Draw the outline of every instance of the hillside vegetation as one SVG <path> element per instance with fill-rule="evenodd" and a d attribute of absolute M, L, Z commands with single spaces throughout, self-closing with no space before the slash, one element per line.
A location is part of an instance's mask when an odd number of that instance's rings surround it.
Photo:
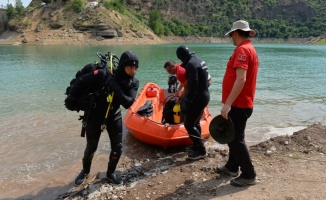
<path fill-rule="evenodd" d="M 176 35 L 183 36 L 194 35 L 219 37 L 229 30 L 232 23 L 237 20 L 242 19 L 249 21 L 251 26 L 256 29 L 258 33 L 258 37 L 265 38 L 298 38 L 315 37 L 320 36 L 326 33 L 326 0 L 231 0 L 189 0 L 185 1 L 169 0 L 142 0 L 137 4 L 133 4 L 133 8 L 138 11 L 141 15 L 148 16 L 150 11 L 158 10 L 162 16 L 162 23 L 165 29 L 164 34 L 172 33 Z"/>
<path fill-rule="evenodd" d="M 37 33 L 46 30 L 62 30 L 58 33 L 61 38 L 70 33 L 79 33 L 88 34 L 87 38 L 94 37 L 99 40 L 117 38 L 145 38 L 153 41 L 158 36 L 178 36 L 185 37 L 189 36 L 204 37 L 222 37 L 227 32 L 234 21 L 241 19 L 249 21 L 251 27 L 257 31 L 257 37 L 262 38 L 279 38 L 283 39 L 294 38 L 306 38 L 313 37 L 319 40 L 325 39 L 326 35 L 326 0 L 235 0 L 231 1 L 227 0 L 155 0 L 99 0 L 98 5 L 94 6 L 89 4 L 95 0 L 33 0 L 27 8 L 23 9 L 21 7 L 15 8 L 8 6 L 8 20 L 7 29 L 13 31 L 25 33 L 29 31 Z M 44 6 L 41 6 L 42 1 L 48 3 Z"/>

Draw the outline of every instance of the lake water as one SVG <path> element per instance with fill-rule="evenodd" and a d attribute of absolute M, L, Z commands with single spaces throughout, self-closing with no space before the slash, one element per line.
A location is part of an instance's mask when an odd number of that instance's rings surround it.
<path fill-rule="evenodd" d="M 53 173 L 68 171 L 76 174 L 80 169 L 82 156 L 86 141 L 80 137 L 80 123 L 77 119 L 79 114 L 66 110 L 63 103 L 65 89 L 78 69 L 91 62 L 98 61 L 96 52 L 105 53 L 109 51 L 119 55 L 126 50 L 133 50 L 139 58 L 140 64 L 137 74 L 141 86 L 147 82 L 154 82 L 163 87 L 167 87 L 167 74 L 163 68 L 165 61 L 171 59 L 177 61 L 175 50 L 179 45 L 175 44 L 163 45 L 103 46 L 0 46 L 0 153 L 1 166 L 0 177 L 0 199 L 10 197 L 29 184 L 41 185 L 45 183 L 45 177 L 51 179 Z M 274 136 L 290 134 L 314 123 L 320 123 L 326 126 L 326 46 L 277 44 L 255 44 L 260 59 L 260 63 L 254 111 L 247 124 L 246 139 L 249 144 L 254 144 Z M 220 113 L 221 106 L 221 83 L 227 61 L 234 50 L 234 46 L 230 44 L 189 44 L 190 49 L 207 62 L 212 77 L 211 98 L 209 105 L 211 113 L 215 116 Z M 103 134 L 97 155 L 105 155 L 105 163 L 110 149 L 107 145 L 108 137 Z M 62 179 L 54 179 L 60 186 Z M 124 135 L 131 137 L 126 129 Z M 72 166 L 77 168 L 73 171 L 69 170 Z"/>

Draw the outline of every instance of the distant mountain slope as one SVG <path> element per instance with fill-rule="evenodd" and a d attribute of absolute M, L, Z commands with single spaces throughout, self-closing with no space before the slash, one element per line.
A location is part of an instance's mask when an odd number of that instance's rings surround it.
<path fill-rule="evenodd" d="M 103 6 L 90 6 L 88 2 L 80 12 L 75 12 L 72 8 L 72 3 L 69 1 L 64 3 L 60 0 L 41 6 L 41 0 L 33 0 L 26 9 L 25 17 L 16 17 L 8 22 L 8 29 L 15 32 L 22 33 L 22 43 L 27 43 L 50 44 L 61 43 L 60 40 L 66 41 L 69 43 L 84 43 L 88 41 L 95 44 L 116 43 L 126 44 L 130 43 L 161 43 L 160 39 L 145 25 L 137 18 L 132 15 L 128 10 L 122 14 L 114 10 L 110 10 Z M 137 42 L 137 40 L 143 41 L 141 42 Z"/>
<path fill-rule="evenodd" d="M 158 37 L 156 32 L 149 28 L 150 16 L 153 11 L 160 11 L 162 26 L 164 30 L 163 35 L 186 37 L 192 36 L 199 37 L 221 37 L 227 32 L 234 21 L 244 19 L 250 22 L 250 26 L 256 30 L 258 38 L 279 38 L 283 39 L 294 38 L 305 38 L 314 37 L 318 40 L 326 38 L 326 0 L 320 0 L 196 0 L 99 0 L 97 6 L 91 6 L 90 3 L 96 0 L 55 0 L 41 7 L 42 0 L 32 0 L 23 17 L 16 17 L 10 20 L 7 27 L 11 31 L 21 33 L 21 43 L 54 44 L 63 40 L 76 44 L 87 42 L 91 44 L 119 43 L 123 44 L 132 43 L 163 43 L 162 39 Z M 72 4 L 76 1 L 85 3 L 80 12 L 75 12 Z M 108 6 L 109 2 L 112 5 L 118 5 L 123 7 L 123 12 Z"/>

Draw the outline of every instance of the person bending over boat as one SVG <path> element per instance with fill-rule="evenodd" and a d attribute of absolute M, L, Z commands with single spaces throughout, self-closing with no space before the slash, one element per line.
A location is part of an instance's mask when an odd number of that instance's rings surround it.
<path fill-rule="evenodd" d="M 175 75 L 180 84 L 177 90 L 176 95 L 178 100 L 177 103 L 179 103 L 179 99 L 181 99 L 187 89 L 187 84 L 186 80 L 187 80 L 185 68 L 181 67 L 181 64 L 183 63 L 177 64 L 172 60 L 168 60 L 164 65 L 165 70 L 171 75 Z M 208 77 L 207 82 L 208 80 L 208 86 L 212 85 L 211 84 L 211 76 L 208 71 Z"/>
<path fill-rule="evenodd" d="M 208 88 L 208 68 L 205 62 L 192 53 L 186 46 L 181 46 L 177 48 L 176 53 L 177 57 L 182 61 L 181 67 L 185 68 L 186 74 L 187 89 L 184 95 L 181 99 L 180 106 L 181 104 L 181 112 L 184 117 L 184 125 L 193 143 L 192 150 L 188 155 L 188 159 L 192 160 L 196 160 L 207 157 L 206 149 L 203 142 L 201 138 L 201 134 L 200 119 L 206 106 L 207 106 L 210 100 L 210 94 Z"/>
<path fill-rule="evenodd" d="M 81 89 L 81 84 L 90 84 L 94 91 L 94 92 L 107 85 L 108 87 L 108 92 L 99 95 L 95 100 L 94 106 L 90 111 L 88 115 L 86 130 L 86 139 L 87 143 L 82 162 L 83 168 L 75 180 L 75 185 L 77 186 L 83 183 L 90 173 L 92 161 L 94 154 L 97 149 L 101 133 L 105 128 L 107 131 L 110 139 L 111 149 L 106 175 L 106 177 L 109 183 L 118 184 L 122 184 L 122 179 L 119 174 L 114 173 L 122 152 L 122 118 L 120 105 L 127 109 L 132 105 L 136 97 L 137 91 L 139 87 L 139 81 L 134 77 L 138 68 L 138 58 L 132 51 L 125 51 L 120 58 L 118 68 L 113 71 L 113 75 L 105 70 L 98 70 L 84 75 L 80 77 L 78 82 L 72 89 L 76 90 Z"/>
<path fill-rule="evenodd" d="M 171 75 L 175 75 L 180 84 L 176 92 L 176 96 L 181 98 L 182 97 L 184 93 L 187 88 L 186 81 L 186 73 L 185 69 L 180 66 L 180 64 L 176 64 L 173 60 L 168 60 L 164 65 L 165 70 Z M 179 99 L 178 99 L 176 103 L 179 103 Z"/>

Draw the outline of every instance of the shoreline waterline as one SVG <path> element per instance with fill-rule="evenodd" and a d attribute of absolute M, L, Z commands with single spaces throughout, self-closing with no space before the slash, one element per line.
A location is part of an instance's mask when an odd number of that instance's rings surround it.
<path fill-rule="evenodd" d="M 120 45 L 149 45 L 172 44 L 191 44 L 195 43 L 214 44 L 230 43 L 231 41 L 229 37 L 219 37 L 183 36 L 185 37 L 177 36 L 164 36 L 153 39 L 143 38 L 130 38 L 126 37 L 106 39 L 99 41 L 96 39 L 86 39 L 83 41 L 77 41 L 71 38 L 61 39 L 43 39 L 41 43 L 39 40 L 35 41 L 31 41 L 24 43 L 21 38 L 21 34 L 16 32 L 6 31 L 0 37 L 0 45 L 31 46 L 91 46 Z M 264 43 L 287 44 L 307 44 L 322 45 L 326 45 L 326 38 L 320 37 L 298 38 L 289 38 L 285 39 L 277 38 L 260 38 L 256 36 L 249 39 L 251 39 L 255 43 Z"/>

